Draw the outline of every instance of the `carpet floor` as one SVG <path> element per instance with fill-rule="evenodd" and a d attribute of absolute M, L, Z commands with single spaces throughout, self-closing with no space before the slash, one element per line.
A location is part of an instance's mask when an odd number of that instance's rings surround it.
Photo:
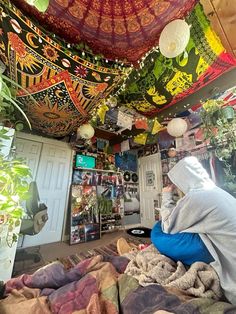
<path fill-rule="evenodd" d="M 119 231 L 112 233 L 104 234 L 101 239 L 94 241 L 74 245 L 70 245 L 65 242 L 59 242 L 55 243 L 47 244 L 37 247 L 27 248 L 23 250 L 17 250 L 16 258 L 15 260 L 13 272 L 13 277 L 15 277 L 25 273 L 31 274 L 41 267 L 51 262 L 58 260 L 63 263 L 66 268 L 68 269 L 74 266 L 84 259 L 91 257 L 95 255 L 118 255 L 116 246 L 117 240 L 121 237 L 126 238 L 128 242 L 131 242 L 135 244 L 146 243 L 150 243 L 150 239 L 140 238 L 128 235 L 125 231 Z"/>

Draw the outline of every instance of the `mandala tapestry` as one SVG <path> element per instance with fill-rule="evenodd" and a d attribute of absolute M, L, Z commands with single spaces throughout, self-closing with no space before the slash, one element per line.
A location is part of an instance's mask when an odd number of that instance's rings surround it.
<path fill-rule="evenodd" d="M 13 6 L 8 7 L 0 4 L 0 57 L 8 67 L 9 76 L 21 86 L 22 90 L 18 92 L 18 98 L 23 105 L 22 107 L 27 115 L 32 124 L 33 128 L 51 136 L 60 137 L 69 134 L 85 121 L 91 111 L 98 103 L 100 99 L 108 95 L 117 84 L 124 76 L 122 70 L 99 66 L 85 60 L 68 49 L 66 51 L 59 42 L 54 40 L 42 32 L 36 25 Z M 32 101 L 28 93 L 32 95 L 36 101 Z"/>
<path fill-rule="evenodd" d="M 143 68 L 139 73 L 139 78 L 136 73 L 131 74 L 125 90 L 120 97 L 121 102 L 127 106 L 135 109 L 139 112 L 148 116 L 156 115 L 172 105 L 173 111 L 177 102 L 192 94 L 222 74 L 236 65 L 236 61 L 231 55 L 226 52 L 219 39 L 211 28 L 209 22 L 204 14 L 202 6 L 199 3 L 186 19 L 191 28 L 191 37 L 185 52 L 181 55 L 175 58 L 171 59 L 166 58 L 158 52 L 152 53 L 148 58 Z"/>
<path fill-rule="evenodd" d="M 69 42 L 74 43 L 85 42 L 92 48 L 94 53 L 103 53 L 107 58 L 116 59 L 126 59 L 131 62 L 135 62 L 141 58 L 145 53 L 158 44 L 159 37 L 160 33 L 166 24 L 174 19 L 183 18 L 193 9 L 198 0 L 99 0 L 50 0 L 50 4 L 48 9 L 45 14 L 41 14 L 21 0 L 14 0 L 14 3 L 26 13 L 40 21 L 51 31 L 55 32 L 64 38 Z"/>

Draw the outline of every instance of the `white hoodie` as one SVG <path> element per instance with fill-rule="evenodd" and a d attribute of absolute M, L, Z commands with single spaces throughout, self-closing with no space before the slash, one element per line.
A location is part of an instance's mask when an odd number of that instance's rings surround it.
<path fill-rule="evenodd" d="M 206 171 L 195 157 L 186 157 L 180 161 L 169 171 L 168 175 L 170 179 L 185 195 L 175 206 L 172 205 L 170 193 L 163 193 L 161 214 L 162 220 L 162 228 L 164 232 L 173 234 L 181 232 L 198 233 L 213 257 L 215 261 L 211 264 L 219 275 L 220 281 L 226 297 L 232 304 L 236 305 L 236 199 L 228 193 L 216 186 L 209 177 Z"/>

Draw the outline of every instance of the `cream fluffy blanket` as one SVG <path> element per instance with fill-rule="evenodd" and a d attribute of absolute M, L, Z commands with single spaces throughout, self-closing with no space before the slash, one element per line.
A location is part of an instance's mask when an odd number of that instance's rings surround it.
<path fill-rule="evenodd" d="M 193 264 L 188 269 L 180 262 L 176 263 L 166 256 L 160 254 L 154 246 L 152 244 L 144 250 L 134 253 L 132 257 L 128 265 L 125 271 L 125 273 L 137 279 L 140 285 L 145 286 L 153 284 L 159 284 L 168 287 L 174 287 L 183 290 L 188 294 L 198 297 L 212 298 L 217 300 L 222 297 L 222 293 L 218 276 L 213 268 L 209 265 L 202 262 L 197 262 Z"/>

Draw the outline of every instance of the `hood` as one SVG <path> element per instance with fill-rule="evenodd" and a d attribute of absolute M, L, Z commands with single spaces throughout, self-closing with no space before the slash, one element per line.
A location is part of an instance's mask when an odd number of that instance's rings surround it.
<path fill-rule="evenodd" d="M 175 184 L 185 194 L 192 190 L 198 189 L 205 189 L 203 190 L 211 189 L 215 186 L 214 182 L 210 179 L 208 174 L 196 157 L 190 156 L 192 157 L 186 157 L 181 160 L 168 172 L 168 176 L 174 185 Z"/>

